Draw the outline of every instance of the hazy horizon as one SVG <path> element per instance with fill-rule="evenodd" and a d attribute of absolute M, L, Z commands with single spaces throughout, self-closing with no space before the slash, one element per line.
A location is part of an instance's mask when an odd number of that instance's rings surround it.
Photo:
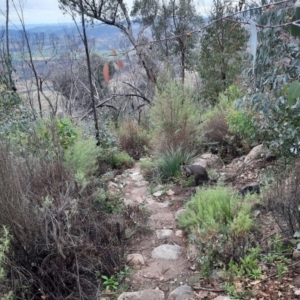
<path fill-rule="evenodd" d="M 23 11 L 24 20 L 26 27 L 33 25 L 46 25 L 50 24 L 53 25 L 66 24 L 73 23 L 71 16 L 63 13 L 63 11 L 59 9 L 59 4 L 57 0 L 49 0 L 45 1 L 35 0 L 26 0 L 24 5 L 20 8 L 18 4 L 15 10 L 15 8 L 10 2 L 9 21 L 10 26 L 19 26 L 20 23 L 16 9 L 17 9 L 19 13 Z M 208 14 L 213 0 L 196 0 L 195 2 L 198 11 L 204 16 Z M 6 20 L 6 7 L 5 0 L 0 0 L 0 27 L 5 26 Z M 134 0 L 123 0 L 128 6 L 130 10 L 134 1 Z M 235 2 L 238 0 L 234 0 L 231 2 Z"/>

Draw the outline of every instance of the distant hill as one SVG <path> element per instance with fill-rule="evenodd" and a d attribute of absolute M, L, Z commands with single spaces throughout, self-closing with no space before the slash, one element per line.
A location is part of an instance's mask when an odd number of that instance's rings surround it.
<path fill-rule="evenodd" d="M 86 31 L 88 38 L 94 39 L 99 50 L 109 50 L 109 44 L 119 49 L 119 43 L 120 39 L 123 35 L 121 31 L 118 28 L 104 24 L 99 24 L 101 25 L 88 26 Z M 26 26 L 26 30 L 28 34 L 44 33 L 46 35 L 57 35 L 60 39 L 64 39 L 66 35 L 73 35 L 78 36 L 78 30 L 74 24 L 31 24 Z M 20 29 L 12 28 L 12 26 L 9 30 L 10 39 L 22 37 L 22 32 Z M 137 33 L 140 25 L 134 24 L 133 29 L 134 33 Z M 0 29 L 0 37 L 2 34 L 4 29 Z"/>

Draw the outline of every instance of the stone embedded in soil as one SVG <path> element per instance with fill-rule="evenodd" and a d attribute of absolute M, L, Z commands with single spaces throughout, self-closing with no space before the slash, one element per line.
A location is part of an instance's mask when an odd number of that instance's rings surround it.
<path fill-rule="evenodd" d="M 135 195 L 143 197 L 148 195 L 149 194 L 148 192 L 148 188 L 145 186 L 141 186 L 143 187 L 138 187 L 131 189 L 130 193 L 131 195 Z"/>
<path fill-rule="evenodd" d="M 164 292 L 160 290 L 156 290 L 152 289 L 153 290 L 146 290 L 134 292 L 126 292 L 121 294 L 117 299 L 118 300 L 163 300 L 165 299 L 164 294 Z"/>
<path fill-rule="evenodd" d="M 159 197 L 163 194 L 163 191 L 158 191 L 152 194 L 154 195 L 152 196 Z"/>
<path fill-rule="evenodd" d="M 260 145 L 254 147 L 246 156 L 244 160 L 245 163 L 248 163 L 254 160 L 255 159 L 262 158 L 266 152 L 266 148 L 262 145 L 264 144 L 260 144 Z"/>
<path fill-rule="evenodd" d="M 185 209 L 182 209 L 178 210 L 175 214 L 175 219 L 178 220 L 179 216 L 187 210 Z"/>
<path fill-rule="evenodd" d="M 163 244 L 153 249 L 152 254 L 152 258 L 168 260 L 177 260 L 179 257 L 181 253 L 182 247 L 175 245 Z"/>
<path fill-rule="evenodd" d="M 219 296 L 213 299 L 214 300 L 230 300 L 232 299 L 226 296 Z"/>
<path fill-rule="evenodd" d="M 158 239 L 162 239 L 167 238 L 173 235 L 173 231 L 169 229 L 158 229 L 160 230 L 156 230 L 156 234 Z"/>
<path fill-rule="evenodd" d="M 112 188 L 119 189 L 119 185 L 111 181 L 107 183 L 109 184 L 108 185 L 107 184 L 108 188 Z"/>
<path fill-rule="evenodd" d="M 293 251 L 293 259 L 300 259 L 300 250 L 297 250 L 297 249 Z"/>
<path fill-rule="evenodd" d="M 175 233 L 176 236 L 180 238 L 184 237 L 183 236 L 183 231 L 181 230 L 177 230 Z"/>
<path fill-rule="evenodd" d="M 224 165 L 224 163 L 221 158 L 217 155 L 210 153 L 205 153 L 200 156 L 200 159 L 204 160 L 206 164 L 204 167 L 206 168 L 207 167 L 211 168 L 218 169 L 222 168 Z"/>
<path fill-rule="evenodd" d="M 293 280 L 293 285 L 297 287 L 298 288 L 300 288 L 300 275 L 296 276 Z"/>
<path fill-rule="evenodd" d="M 138 253 L 131 253 L 133 254 L 129 254 L 126 259 L 126 263 L 129 265 L 144 265 L 145 263 L 145 261 L 143 255 L 142 255 Z"/>
<path fill-rule="evenodd" d="M 141 172 L 135 172 L 129 175 L 132 179 L 132 180 L 137 181 L 143 181 L 144 179 L 144 177 L 139 173 Z"/>
<path fill-rule="evenodd" d="M 167 299 L 168 300 L 183 300 L 190 299 L 190 296 L 192 296 L 193 292 L 192 288 L 190 286 L 184 285 L 177 288 L 170 293 Z"/>
<path fill-rule="evenodd" d="M 167 195 L 170 196 L 174 195 L 176 193 L 172 190 L 170 188 L 167 192 Z"/>

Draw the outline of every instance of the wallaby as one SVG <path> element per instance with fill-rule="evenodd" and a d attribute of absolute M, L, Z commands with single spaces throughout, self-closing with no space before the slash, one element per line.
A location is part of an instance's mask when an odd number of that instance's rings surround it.
<path fill-rule="evenodd" d="M 202 183 L 210 181 L 211 182 L 216 182 L 216 180 L 211 180 L 209 177 L 207 172 L 205 168 L 199 165 L 181 165 L 181 170 L 185 172 L 186 176 L 187 177 L 191 177 L 189 176 L 193 175 L 195 180 L 195 185 L 197 186 L 201 183 L 202 185 Z"/>
<path fill-rule="evenodd" d="M 264 185 L 262 184 L 258 184 L 256 185 L 251 185 L 247 186 L 240 190 L 239 189 L 239 193 L 243 196 L 244 196 L 248 193 L 253 194 L 255 193 L 260 194 L 260 187 Z"/>

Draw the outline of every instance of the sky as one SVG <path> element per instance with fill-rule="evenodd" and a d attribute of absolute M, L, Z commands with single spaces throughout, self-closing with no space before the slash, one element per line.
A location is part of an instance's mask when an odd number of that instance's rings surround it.
<path fill-rule="evenodd" d="M 23 12 L 24 16 L 25 24 L 52 24 L 68 23 L 72 22 L 72 18 L 68 15 L 64 15 L 62 11 L 59 9 L 59 5 L 58 0 L 13 0 L 19 12 L 20 8 L 19 2 L 23 3 Z M 10 21 L 11 25 L 20 23 L 15 8 L 13 7 L 12 0 L 8 0 L 10 1 Z M 5 24 L 6 4 L 6 0 L 0 0 L 0 24 L 1 26 Z M 132 5 L 133 0 L 124 0 L 130 5 Z"/>
<path fill-rule="evenodd" d="M 56 0 L 13 0 L 17 7 L 20 12 L 19 2 L 24 3 L 23 10 L 25 24 L 44 24 L 53 23 L 58 24 L 72 22 L 72 20 L 70 16 L 64 14 L 59 8 L 58 1 Z M 0 26 L 4 26 L 5 24 L 6 4 L 6 0 L 0 0 Z M 18 17 L 14 8 L 12 4 L 12 0 L 8 0 L 10 1 L 10 25 L 18 24 L 19 22 Z M 197 0 L 198 7 L 204 8 L 208 12 L 212 0 Z M 131 7 L 134 0 L 123 0 L 129 7 Z"/>

